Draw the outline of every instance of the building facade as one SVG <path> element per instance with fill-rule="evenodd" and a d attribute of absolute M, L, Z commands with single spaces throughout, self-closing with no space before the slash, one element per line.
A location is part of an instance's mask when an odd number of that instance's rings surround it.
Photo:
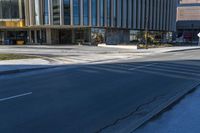
<path fill-rule="evenodd" d="M 0 44 L 4 43 L 8 43 L 8 38 L 11 40 L 15 41 L 16 40 L 24 40 L 26 36 L 26 30 L 23 30 L 24 26 L 25 28 L 24 10 L 24 1 L 22 0 L 0 0 Z"/>
<path fill-rule="evenodd" d="M 62 44 L 72 44 L 80 42 L 87 43 L 92 43 L 96 41 L 103 41 L 109 44 L 128 43 L 130 36 L 130 30 L 145 30 L 147 29 L 151 31 L 176 31 L 176 11 L 178 0 L 23 0 L 10 0 L 13 1 L 18 1 L 19 4 L 20 2 L 25 5 L 22 12 L 24 12 L 24 18 L 22 14 L 21 19 L 26 22 L 23 27 L 26 31 L 26 42 L 29 43 Z M 0 24 L 0 30 L 2 30 L 1 26 Z"/>
<path fill-rule="evenodd" d="M 180 3 L 177 10 L 177 26 L 178 38 L 180 38 L 185 42 L 199 43 L 198 42 L 198 37 L 197 35 L 200 31 L 200 0 L 180 0 Z"/>

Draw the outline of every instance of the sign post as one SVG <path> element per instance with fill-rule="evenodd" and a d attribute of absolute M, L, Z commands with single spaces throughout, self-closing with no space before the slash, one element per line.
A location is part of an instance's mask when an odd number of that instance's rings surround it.
<path fill-rule="evenodd" d="M 200 45 L 200 33 L 198 33 L 199 40 L 198 45 L 199 47 Z"/>

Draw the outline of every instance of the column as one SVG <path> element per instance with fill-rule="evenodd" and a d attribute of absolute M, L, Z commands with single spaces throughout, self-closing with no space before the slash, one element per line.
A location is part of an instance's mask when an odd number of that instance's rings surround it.
<path fill-rule="evenodd" d="M 60 25 L 64 25 L 64 5 L 63 0 L 60 0 Z"/>

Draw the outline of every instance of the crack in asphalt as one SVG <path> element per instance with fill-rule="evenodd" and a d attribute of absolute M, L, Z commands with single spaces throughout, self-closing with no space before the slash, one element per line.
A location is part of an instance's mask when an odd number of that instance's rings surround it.
<path fill-rule="evenodd" d="M 160 98 L 166 96 L 166 94 L 163 94 L 155 97 L 150 101 L 140 105 L 133 111 L 131 112 L 127 115 L 123 117 L 117 119 L 112 123 L 103 127 L 104 128 L 101 128 L 94 133 L 100 133 L 106 129 L 107 129 L 116 125 L 121 121 L 126 119 L 130 117 L 131 116 L 132 116 L 136 113 L 143 107 L 152 103 L 156 101 Z"/>

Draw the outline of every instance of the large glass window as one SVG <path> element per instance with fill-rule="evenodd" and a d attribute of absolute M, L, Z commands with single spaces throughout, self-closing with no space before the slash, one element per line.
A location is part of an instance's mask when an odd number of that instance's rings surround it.
<path fill-rule="evenodd" d="M 9 19 L 14 18 L 12 19 L 19 18 L 19 4 L 18 0 L 0 0 L 0 18 L 3 19 Z"/>
<path fill-rule="evenodd" d="M 113 20 L 114 18 L 113 22 L 115 23 L 113 23 L 116 28 L 117 24 L 117 0 L 113 0 L 113 6 L 114 10 L 113 8 L 114 12 L 114 15 Z"/>
<path fill-rule="evenodd" d="M 74 25 L 79 25 L 80 23 L 80 0 L 74 0 L 73 3 L 73 13 Z"/>
<path fill-rule="evenodd" d="M 110 22 L 111 16 L 111 0 L 107 0 L 107 26 L 111 26 L 111 20 Z"/>
<path fill-rule="evenodd" d="M 12 3 L 10 3 L 11 11 L 11 18 L 19 18 L 19 4 L 18 0 L 13 0 L 9 1 Z"/>
<path fill-rule="evenodd" d="M 53 10 L 53 24 L 58 25 L 60 25 L 60 0 L 52 0 Z"/>
<path fill-rule="evenodd" d="M 11 18 L 11 11 L 10 0 L 2 0 L 2 16 L 4 19 L 8 19 Z"/>
<path fill-rule="evenodd" d="M 43 13 L 44 19 L 44 24 L 49 24 L 49 0 L 44 0 L 44 15 Z"/>
<path fill-rule="evenodd" d="M 83 5 L 84 3 L 83 8 L 83 13 L 84 25 L 88 25 L 89 23 L 89 0 L 84 0 L 84 1 Z"/>
<path fill-rule="evenodd" d="M 64 0 L 64 24 L 66 25 L 70 25 L 70 0 Z"/>
<path fill-rule="evenodd" d="M 104 0 L 100 0 L 100 26 L 104 26 Z"/>
<path fill-rule="evenodd" d="M 92 26 L 96 26 L 97 24 L 97 0 L 92 0 Z"/>

